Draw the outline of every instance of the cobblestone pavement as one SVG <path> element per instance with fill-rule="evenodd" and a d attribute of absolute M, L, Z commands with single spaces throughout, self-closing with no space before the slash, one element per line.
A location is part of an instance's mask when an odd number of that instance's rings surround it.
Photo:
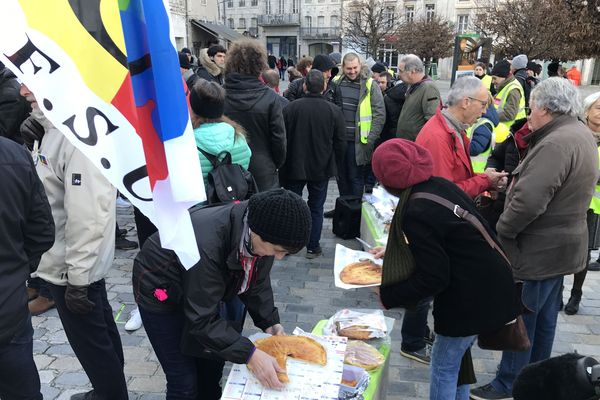
<path fill-rule="evenodd" d="M 327 318 L 339 309 L 348 307 L 377 308 L 380 304 L 370 290 L 345 291 L 334 287 L 332 269 L 335 243 L 339 243 L 358 249 L 358 244 L 355 240 L 343 241 L 335 238 L 331 232 L 331 220 L 325 220 L 321 244 L 325 253 L 322 257 L 312 260 L 305 259 L 302 252 L 276 263 L 272 275 L 275 297 L 285 329 L 290 333 L 296 326 L 309 331 L 317 321 Z M 126 358 L 125 371 L 132 400 L 153 400 L 164 399 L 165 379 L 161 368 L 154 354 L 143 328 L 133 333 L 128 333 L 122 328 L 129 312 L 135 307 L 131 287 L 131 275 L 132 261 L 138 250 L 126 251 L 117 250 L 113 267 L 106 280 L 109 299 L 116 315 L 121 306 L 126 306 L 118 322 Z M 35 360 L 39 370 L 44 398 L 48 400 L 68 400 L 72 394 L 90 389 L 90 384 L 68 343 L 56 310 L 52 310 L 32 319 L 35 330 L 34 347 Z M 557 334 L 554 346 L 555 354 L 576 350 L 580 353 L 600 358 L 600 272 L 590 272 L 586 279 L 581 309 L 579 315 L 571 316 L 560 313 Z M 424 399 L 428 397 L 428 367 L 405 358 L 399 355 L 402 311 L 394 311 L 385 313 L 396 319 L 395 329 L 392 333 L 392 350 L 389 369 L 388 400 L 411 399 Z M 493 377 L 501 353 L 484 351 L 474 347 L 473 356 L 478 379 L 482 383 L 486 383 Z M 131 208 L 118 208 L 118 219 L 120 226 L 129 230 L 129 239 L 135 239 L 135 229 Z M 325 210 L 332 210 L 337 192 L 335 182 L 331 181 Z M 568 298 L 572 276 L 565 279 L 565 302 Z M 249 324 L 245 332 L 249 334 L 255 331 Z M 444 98 L 448 86 L 441 87 Z"/>

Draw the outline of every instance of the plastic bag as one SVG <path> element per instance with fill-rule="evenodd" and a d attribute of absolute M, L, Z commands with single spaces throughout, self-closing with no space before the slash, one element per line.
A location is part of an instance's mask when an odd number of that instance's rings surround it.
<path fill-rule="evenodd" d="M 369 371 L 377 368 L 384 364 L 385 358 L 377 349 L 370 345 L 361 341 L 348 341 L 346 349 L 344 363 L 350 365 L 359 367 Z"/>
<path fill-rule="evenodd" d="M 344 336 L 353 339 L 364 340 L 387 337 L 388 333 L 388 326 L 386 322 L 386 318 L 381 310 L 365 310 L 361 312 L 357 310 L 343 309 L 334 314 L 328 321 L 323 330 L 325 335 L 331 335 Z"/>

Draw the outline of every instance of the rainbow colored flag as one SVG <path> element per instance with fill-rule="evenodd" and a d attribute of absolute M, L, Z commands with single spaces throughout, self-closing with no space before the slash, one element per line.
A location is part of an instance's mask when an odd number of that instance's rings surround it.
<path fill-rule="evenodd" d="M 205 191 L 178 61 L 167 12 L 168 0 L 3 0 L 0 16 L 0 59 L 34 93 L 45 116 L 80 150 L 96 165 L 106 178 L 158 227 L 163 247 L 174 250 L 185 267 L 189 268 L 200 259 L 188 208 L 206 199 Z"/>

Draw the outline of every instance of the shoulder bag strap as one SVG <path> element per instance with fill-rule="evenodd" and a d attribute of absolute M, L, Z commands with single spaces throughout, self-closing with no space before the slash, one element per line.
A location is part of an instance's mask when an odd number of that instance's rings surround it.
<path fill-rule="evenodd" d="M 458 205 L 453 203 L 446 199 L 437 195 L 423 192 L 411 194 L 410 199 L 426 199 L 439 204 L 449 209 L 458 217 L 467 221 L 477 229 L 491 247 L 499 252 L 500 254 L 507 262 L 510 266 L 510 261 L 504 252 L 492 238 L 481 222 L 472 214 Z"/>
<path fill-rule="evenodd" d="M 208 160 L 212 165 L 215 169 L 219 163 L 218 157 L 207 152 L 203 150 L 199 147 L 197 145 L 197 150 L 201 152 Z"/>

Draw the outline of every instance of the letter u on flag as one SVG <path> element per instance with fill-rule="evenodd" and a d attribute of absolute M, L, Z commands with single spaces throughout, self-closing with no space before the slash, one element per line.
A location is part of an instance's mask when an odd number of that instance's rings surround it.
<path fill-rule="evenodd" d="M 0 59 L 33 92 L 44 115 L 81 151 L 96 165 L 106 178 L 157 226 L 163 247 L 174 250 L 184 266 L 188 269 L 199 261 L 199 254 L 188 208 L 206 199 L 205 191 L 175 46 L 168 17 L 166 0 L 3 0 L 0 16 Z"/>

